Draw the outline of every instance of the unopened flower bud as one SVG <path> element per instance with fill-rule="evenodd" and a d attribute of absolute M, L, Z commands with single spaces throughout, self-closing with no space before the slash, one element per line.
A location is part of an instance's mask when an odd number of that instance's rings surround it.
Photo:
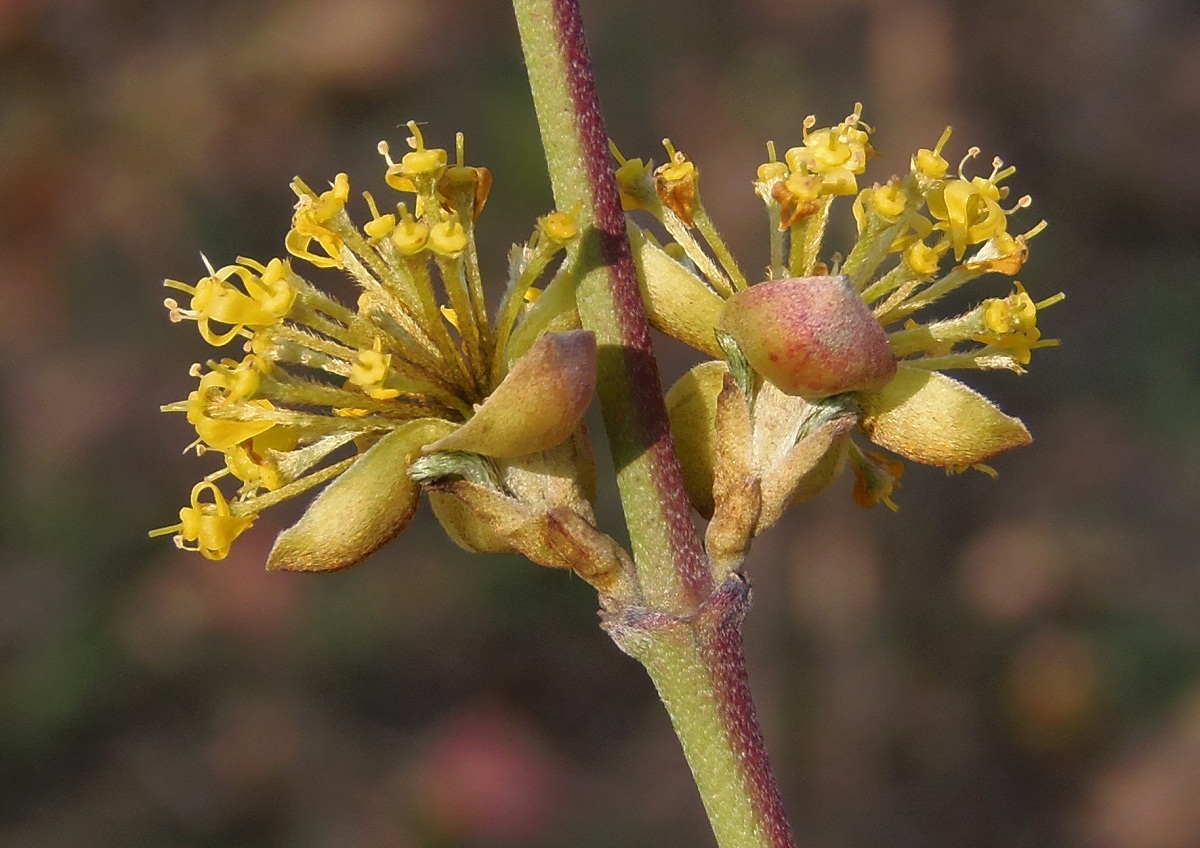
<path fill-rule="evenodd" d="M 787 394 L 814 399 L 845 392 L 879 390 L 896 374 L 897 365 L 883 329 L 845 276 L 814 276 L 765 282 L 735 294 L 726 304 L 717 328 L 735 339 L 746 359 L 757 372 Z"/>

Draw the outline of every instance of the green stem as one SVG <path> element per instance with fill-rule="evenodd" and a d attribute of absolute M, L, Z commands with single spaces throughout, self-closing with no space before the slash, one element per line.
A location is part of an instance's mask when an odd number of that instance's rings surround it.
<path fill-rule="evenodd" d="M 739 574 L 731 574 L 716 586 L 694 526 L 669 426 L 661 386 L 613 172 L 577 0 L 513 0 L 556 202 L 560 209 L 578 208 L 583 235 L 575 256 L 578 308 L 583 325 L 596 334 L 599 351 L 597 386 L 633 548 L 639 596 L 613 599 L 603 623 L 617 645 L 645 665 L 670 715 L 721 848 L 787 848 L 794 844 L 759 730 L 745 670 L 740 624 L 750 601 L 748 585 Z"/>

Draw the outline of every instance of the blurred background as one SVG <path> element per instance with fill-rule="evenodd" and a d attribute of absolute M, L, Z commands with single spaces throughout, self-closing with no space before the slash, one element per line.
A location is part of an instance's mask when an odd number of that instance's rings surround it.
<path fill-rule="evenodd" d="M 707 846 L 712 840 L 676 741 L 643 673 L 596 626 L 594 595 L 581 581 L 512 558 L 460 556 L 425 511 L 403 537 L 356 570 L 335 576 L 267 575 L 262 566 L 273 537 L 303 505 L 269 511 L 220 564 L 182 553 L 145 531 L 171 522 L 208 463 L 179 455 L 193 435 L 182 418 L 156 412 L 195 387 L 187 366 L 211 354 L 192 328 L 166 321 L 162 278 L 199 279 L 201 250 L 215 263 L 280 254 L 292 207 L 291 176 L 319 185 L 346 169 L 358 186 L 382 186 L 376 140 L 403 144 L 402 121 L 418 118 L 436 145 L 465 130 L 469 161 L 491 167 L 496 183 L 481 229 L 485 274 L 502 279 L 505 252 L 552 203 L 508 4 L 449 0 L 223 0 L 4 0 L 0 5 L 0 845 L 20 848 L 56 846 Z M 1034 431 L 1033 446 L 995 460 L 999 480 L 909 466 L 895 513 L 854 507 L 845 478 L 758 542 L 749 564 L 757 592 L 746 640 L 764 729 L 801 845 L 823 848 L 1068 846 L 1190 848 L 1200 845 L 1200 440 L 1200 227 L 1200 14 L 1190 0 L 706 2 L 584 2 L 610 133 L 626 154 L 661 159 L 665 134 L 702 167 L 706 204 L 748 269 L 766 266 L 766 217 L 749 187 L 767 139 L 796 144 L 805 114 L 836 123 L 862 99 L 881 157 L 867 174 L 882 180 L 953 124 L 952 161 L 971 143 L 1018 166 L 1013 188 L 1036 199 L 1026 224 L 1050 220 L 1020 277 L 1036 299 L 1067 292 L 1041 325 L 1064 346 L 1037 352 L 1030 375 L 967 375 Z M 962 303 L 1011 290 L 999 276 L 972 286 Z M 663 346 L 668 380 L 689 365 L 681 349 Z M 620 523 L 610 479 L 600 511 L 609 529 Z"/>

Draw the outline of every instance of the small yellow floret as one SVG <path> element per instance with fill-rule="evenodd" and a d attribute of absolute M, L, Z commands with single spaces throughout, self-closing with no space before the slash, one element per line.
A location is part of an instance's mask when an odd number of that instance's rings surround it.
<path fill-rule="evenodd" d="M 459 221 L 453 218 L 435 224 L 430 230 L 429 237 L 429 245 L 431 250 L 440 255 L 452 258 L 457 256 L 466 248 L 468 241 L 466 231 Z"/>
<path fill-rule="evenodd" d="M 343 267 L 342 253 L 343 241 L 325 225 L 343 211 L 350 189 L 348 177 L 340 172 L 336 177 L 332 188 L 315 199 L 292 184 L 300 196 L 295 211 L 292 228 L 285 238 L 285 247 L 295 256 L 306 260 L 317 267 Z M 324 255 L 311 252 L 310 245 L 315 241 L 323 251 Z"/>
<path fill-rule="evenodd" d="M 931 277 L 938 271 L 941 256 L 937 250 L 921 241 L 916 241 L 904 250 L 903 257 L 906 264 L 912 271 L 920 277 Z"/>
<path fill-rule="evenodd" d="M 383 400 L 393 398 L 401 394 L 398 390 L 385 388 L 384 382 L 388 376 L 391 365 L 392 355 L 382 353 L 381 338 L 375 337 L 372 349 L 357 351 L 351 365 L 349 382 L 365 391 L 373 398 Z"/>
<path fill-rule="evenodd" d="M 693 225 L 693 214 L 698 188 L 699 170 L 682 152 L 675 150 L 669 139 L 662 139 L 671 160 L 654 171 L 654 184 L 655 190 L 662 204 L 671 210 L 689 227 Z"/>
<path fill-rule="evenodd" d="M 396 215 L 392 213 L 381 215 L 370 192 L 363 193 L 373 218 L 362 227 L 364 231 L 371 240 L 378 241 L 390 235 L 396 225 Z"/>
<path fill-rule="evenodd" d="M 1034 340 L 1040 335 L 1036 327 L 1037 308 L 1021 283 L 1017 282 L 1015 293 L 1005 298 L 991 298 L 984 302 L 984 325 L 993 333 L 1000 334 L 1018 333 L 1029 336 Z"/>
<path fill-rule="evenodd" d="M 409 121 L 407 125 L 412 134 L 407 140 L 412 150 L 404 155 L 399 163 L 395 163 L 391 160 L 386 142 L 380 142 L 379 149 L 384 156 L 388 166 L 384 180 L 397 191 L 415 192 L 430 190 L 446 169 L 448 158 L 446 150 L 439 148 L 425 148 L 422 135 L 416 121 Z"/>
<path fill-rule="evenodd" d="M 180 510 L 180 524 L 172 528 L 163 528 L 164 531 L 177 530 L 176 543 L 182 550 L 197 551 L 209 560 L 221 560 L 227 556 L 234 540 L 252 525 L 257 516 L 253 513 L 242 516 L 232 516 L 228 502 L 213 482 L 201 482 L 194 487 L 191 494 L 191 505 Z M 200 497 L 206 491 L 211 492 L 213 501 L 209 503 L 201 502 Z M 194 547 L 187 546 L 192 542 L 196 543 Z"/>
<path fill-rule="evenodd" d="M 402 203 L 400 206 L 401 220 L 392 232 L 391 237 L 393 243 L 402 256 L 413 256 L 424 250 L 428 244 L 430 233 L 429 226 L 413 217 Z"/>
<path fill-rule="evenodd" d="M 1006 231 L 1007 215 L 998 203 L 999 191 L 992 183 L 977 178 L 972 181 L 961 179 L 950 180 L 938 190 L 930 193 L 927 198 L 927 204 L 930 212 L 937 221 L 936 228 L 947 233 L 953 246 L 956 260 L 961 260 L 968 245 L 982 243 Z"/>
<path fill-rule="evenodd" d="M 538 219 L 538 226 L 543 235 L 554 243 L 560 245 L 568 243 L 578 235 L 579 227 L 572 214 L 560 211 L 555 211 Z"/>
<path fill-rule="evenodd" d="M 210 447 L 221 450 L 258 435 L 275 426 L 275 422 L 264 418 L 245 419 L 257 409 L 266 412 L 275 411 L 273 406 L 268 400 L 251 400 L 259 385 L 261 361 L 252 354 L 234 368 L 228 360 L 214 365 L 214 369 L 201 376 L 198 390 L 190 393 L 186 403 L 187 421 L 194 426 L 202 441 Z M 212 412 L 239 404 L 239 419 L 214 417 Z"/>
<path fill-rule="evenodd" d="M 949 164 L 947 160 L 942 157 L 941 152 L 951 135 L 952 129 L 947 127 L 932 150 L 924 148 L 919 149 L 913 157 L 911 166 L 914 173 L 929 180 L 942 180 L 948 172 Z"/>
<path fill-rule="evenodd" d="M 226 465 L 230 472 L 244 483 L 243 492 L 263 489 L 275 491 L 287 482 L 282 473 L 275 458 L 277 453 L 285 453 L 294 449 L 298 443 L 298 432 L 294 427 L 276 426 L 261 434 L 224 450 Z"/>

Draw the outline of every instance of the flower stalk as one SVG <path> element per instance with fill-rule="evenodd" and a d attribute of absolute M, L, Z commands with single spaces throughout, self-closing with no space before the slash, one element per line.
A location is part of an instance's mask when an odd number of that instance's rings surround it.
<path fill-rule="evenodd" d="M 759 730 L 746 675 L 740 627 L 749 601 L 748 585 L 738 573 L 714 574 L 693 525 L 686 489 L 674 447 L 631 248 L 611 160 L 578 5 L 574 0 L 513 0 L 556 202 L 560 208 L 578 208 L 582 237 L 574 248 L 578 310 L 583 326 L 595 333 L 599 352 L 597 386 L 633 548 L 640 598 L 619 600 L 606 614 L 605 626 L 618 645 L 645 665 L 670 715 L 707 810 L 719 846 L 792 846 L 793 840 Z"/>

